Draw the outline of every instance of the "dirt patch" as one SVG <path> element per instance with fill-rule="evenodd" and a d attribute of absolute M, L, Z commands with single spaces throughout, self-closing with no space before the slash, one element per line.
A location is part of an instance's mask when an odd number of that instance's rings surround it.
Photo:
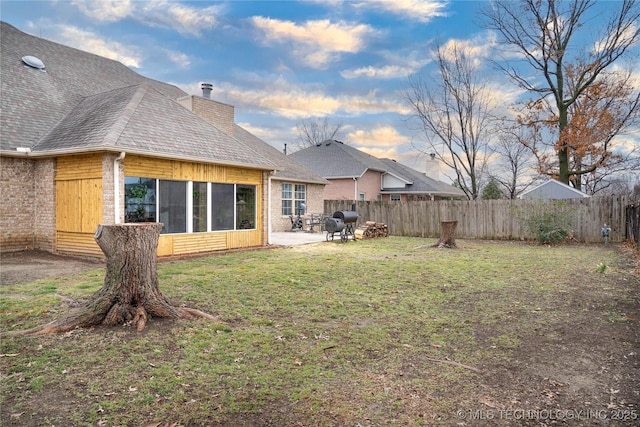
<path fill-rule="evenodd" d="M 22 251 L 16 252 L 0 253 L 0 285 L 12 285 L 31 282 L 40 279 L 71 275 L 98 268 L 104 267 L 104 262 L 96 260 L 69 257 L 57 255 L 42 251 Z"/>

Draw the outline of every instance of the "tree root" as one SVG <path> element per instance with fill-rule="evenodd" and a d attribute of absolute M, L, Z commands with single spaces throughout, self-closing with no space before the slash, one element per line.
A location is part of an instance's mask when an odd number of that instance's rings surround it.
<path fill-rule="evenodd" d="M 220 318 L 199 310 L 192 308 L 174 306 L 164 301 L 154 304 L 133 306 L 116 302 L 106 308 L 96 309 L 104 305 L 97 303 L 98 297 L 80 308 L 76 308 L 67 316 L 27 330 L 5 332 L 0 335 L 26 336 L 64 333 L 80 328 L 88 328 L 99 325 L 114 326 L 131 322 L 139 332 L 144 330 L 150 317 L 181 319 L 191 320 L 200 318 L 214 321 L 218 323 L 225 324 Z"/>

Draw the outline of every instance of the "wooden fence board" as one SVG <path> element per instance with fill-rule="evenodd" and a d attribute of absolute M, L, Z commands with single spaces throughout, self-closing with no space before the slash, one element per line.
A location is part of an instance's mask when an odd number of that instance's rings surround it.
<path fill-rule="evenodd" d="M 594 197 L 585 199 L 544 201 L 536 200 L 419 201 L 403 202 L 355 202 L 351 200 L 325 200 L 324 212 L 330 214 L 339 210 L 351 210 L 354 203 L 358 214 L 357 226 L 367 221 L 373 221 L 388 224 L 389 235 L 438 238 L 440 233 L 440 222 L 450 220 L 458 221 L 456 238 L 476 239 L 517 240 L 535 238 L 528 232 L 524 219 L 533 214 L 549 211 L 568 211 L 575 239 L 585 242 L 602 242 L 601 229 L 605 222 L 611 229 L 610 242 L 623 242 L 627 230 L 626 221 L 627 197 Z"/>

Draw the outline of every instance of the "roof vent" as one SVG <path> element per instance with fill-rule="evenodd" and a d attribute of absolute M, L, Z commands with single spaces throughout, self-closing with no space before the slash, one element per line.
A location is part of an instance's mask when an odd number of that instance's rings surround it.
<path fill-rule="evenodd" d="M 205 98 L 210 99 L 210 96 L 213 86 L 211 83 L 200 83 L 200 87 L 202 91 L 204 99 Z"/>
<path fill-rule="evenodd" d="M 22 61 L 27 65 L 33 68 L 41 70 L 44 70 L 45 66 L 43 62 L 38 58 L 34 56 L 24 56 L 23 58 L 22 56 Z"/>

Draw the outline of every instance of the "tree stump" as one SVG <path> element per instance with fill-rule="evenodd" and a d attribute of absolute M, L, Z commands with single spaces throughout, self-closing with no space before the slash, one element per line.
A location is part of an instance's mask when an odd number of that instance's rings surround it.
<path fill-rule="evenodd" d="M 100 324 L 111 326 L 131 322 L 140 331 L 144 329 L 149 316 L 181 319 L 204 318 L 217 321 L 215 317 L 195 309 L 173 306 L 159 290 L 157 270 L 157 250 L 158 240 L 162 227 L 162 223 L 127 223 L 112 225 L 99 225 L 93 236 L 106 257 L 106 272 L 103 287 L 91 297 L 88 302 L 65 317 L 29 330 L 15 332 L 28 335 L 66 332 L 78 328 L 86 328 Z"/>
<path fill-rule="evenodd" d="M 441 248 L 457 248 L 454 237 L 457 224 L 457 221 L 441 221 L 441 235 L 439 241 L 432 247 Z"/>

